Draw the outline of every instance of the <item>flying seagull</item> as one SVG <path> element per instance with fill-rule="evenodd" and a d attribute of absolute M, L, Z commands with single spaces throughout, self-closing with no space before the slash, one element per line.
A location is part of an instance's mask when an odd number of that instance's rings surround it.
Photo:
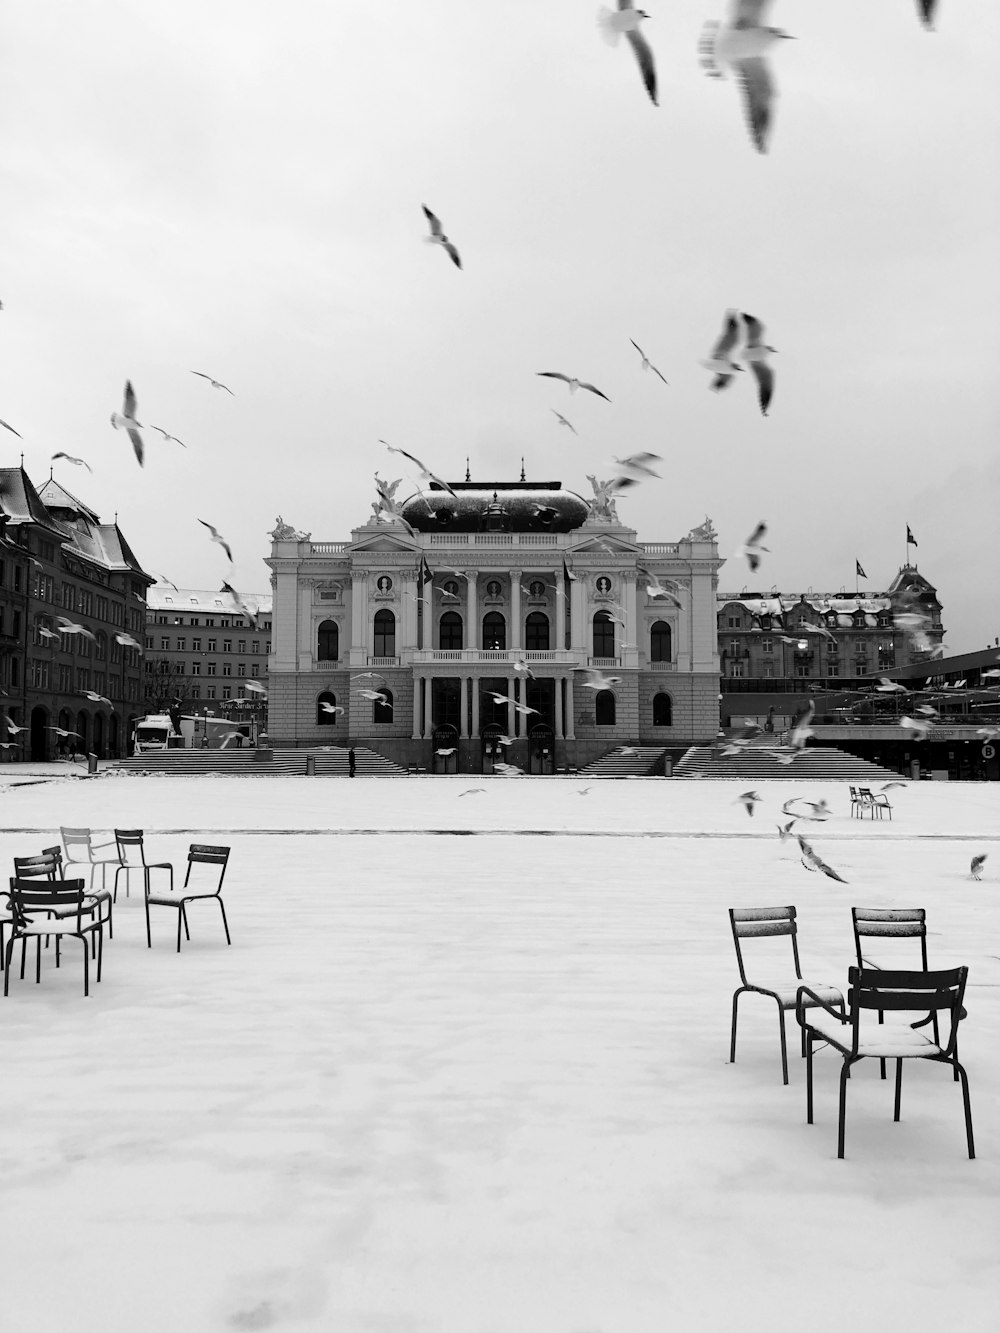
<path fill-rule="evenodd" d="M 50 726 L 45 729 L 53 730 L 56 734 L 62 738 L 66 738 L 75 737 L 82 740 L 81 734 L 74 731 L 67 730 L 57 726 Z"/>
<path fill-rule="evenodd" d="M 758 792 L 752 790 L 742 793 L 737 799 L 737 803 L 742 804 L 749 816 L 752 817 L 754 813 L 754 808 L 756 804 L 761 802 L 763 798 L 761 798 Z"/>
<path fill-rule="evenodd" d="M 701 44 L 703 64 L 711 77 L 723 78 L 723 66 L 727 66 L 733 71 L 741 86 L 747 123 L 751 138 L 758 152 L 766 153 L 771 126 L 774 90 L 765 54 L 777 41 L 791 37 L 781 29 L 762 25 L 761 20 L 771 0 L 735 0 L 730 23 L 706 27 Z"/>
<path fill-rule="evenodd" d="M 590 383 L 582 381 L 575 377 L 571 377 L 559 372 L 535 372 L 538 376 L 554 378 L 563 381 L 568 385 L 570 393 L 575 393 L 578 388 L 582 388 L 610 402 L 611 400 L 600 390 Z"/>
<path fill-rule="evenodd" d="M 343 706 L 335 705 L 325 701 L 320 701 L 320 710 L 330 714 L 344 713 L 346 709 Z"/>
<path fill-rule="evenodd" d="M 250 624 L 251 628 L 257 629 L 257 613 L 251 610 L 243 601 L 239 593 L 228 583 L 224 581 L 221 590 L 222 591 L 229 594 L 233 599 L 235 607 L 246 617 Z"/>
<path fill-rule="evenodd" d="M 379 440 L 390 452 L 397 453 L 411 461 L 417 468 L 422 478 L 435 482 L 451 495 L 457 499 L 457 495 L 451 486 L 433 473 L 418 458 L 399 448 L 389 445 L 385 440 Z"/>
<path fill-rule="evenodd" d="M 20 439 L 24 438 L 10 425 L 6 421 L 0 420 L 0 426 L 8 430 Z"/>
<path fill-rule="evenodd" d="M 44 626 L 39 626 L 37 629 L 37 633 L 40 637 L 51 640 L 55 640 L 59 639 L 60 635 Z"/>
<path fill-rule="evenodd" d="M 83 695 L 89 700 L 96 703 L 106 703 L 114 712 L 114 707 L 111 700 L 95 691 L 89 690 L 82 690 Z"/>
<path fill-rule="evenodd" d="M 231 394 L 231 396 L 235 396 L 234 392 L 226 385 L 216 380 L 209 375 L 203 372 L 192 371 L 191 373 L 197 376 L 208 380 L 212 387 L 216 389 L 222 389 Z"/>
<path fill-rule="evenodd" d="M 57 616 L 57 626 L 61 634 L 66 634 L 71 635 L 78 634 L 96 643 L 96 635 L 88 628 L 80 623 L 71 621 L 65 617 L 61 616 Z"/>
<path fill-rule="evenodd" d="M 138 463 L 142 466 L 144 462 L 144 444 L 140 431 L 141 427 L 135 416 L 137 408 L 136 396 L 130 381 L 126 381 L 123 399 L 123 408 L 121 413 L 113 412 L 110 419 L 113 427 L 117 429 L 125 428 L 131 441 Z"/>
<path fill-rule="evenodd" d="M 92 472 L 93 470 L 85 459 L 73 456 L 61 451 L 59 451 L 52 455 L 52 461 L 63 459 L 69 463 L 80 466 L 84 466 L 88 471 Z"/>
<path fill-rule="evenodd" d="M 619 0 L 617 13 L 603 5 L 598 12 L 598 25 L 604 39 L 611 45 L 617 45 L 619 36 L 624 35 L 629 43 L 637 61 L 645 88 L 654 106 L 658 105 L 656 72 L 651 48 L 640 30 L 641 21 L 649 17 L 646 11 L 634 7 L 632 0 Z"/>
<path fill-rule="evenodd" d="M 203 520 L 196 520 L 210 531 L 212 541 L 220 545 L 232 564 L 233 558 L 230 546 L 213 525 Z"/>
<path fill-rule="evenodd" d="M 659 478 L 661 474 L 657 473 L 649 464 L 662 460 L 662 457 L 649 452 L 639 452 L 624 458 L 615 457 L 612 461 L 628 473 L 636 473 L 646 477 Z M 620 486 L 630 481 L 638 480 L 627 476 L 616 478 L 616 485 Z"/>
<path fill-rule="evenodd" d="M 731 358 L 739 333 L 739 327 L 736 312 L 730 309 L 726 314 L 722 333 L 713 348 L 709 357 L 699 362 L 703 367 L 713 372 L 715 376 L 710 386 L 713 390 L 717 391 L 727 386 L 730 382 L 734 373 L 745 369 Z"/>
<path fill-rule="evenodd" d="M 973 857 L 971 862 L 970 871 L 973 879 L 980 880 L 983 866 L 988 854 L 981 854 Z"/>
<path fill-rule="evenodd" d="M 578 434 L 575 428 L 570 421 L 557 411 L 554 409 L 550 409 L 557 418 L 559 424 L 569 428 L 574 434 Z"/>
<path fill-rule="evenodd" d="M 7 718 L 5 719 L 9 735 L 16 735 L 29 729 L 25 726 L 16 725 L 11 719 Z"/>
<path fill-rule="evenodd" d="M 126 633 L 117 633 L 113 636 L 118 644 L 136 649 L 140 649 L 143 645 L 132 636 Z"/>
<path fill-rule="evenodd" d="M 761 544 L 768 528 L 764 522 L 759 522 L 746 541 L 734 554 L 738 556 L 742 555 L 746 557 L 751 571 L 755 573 L 761 562 L 760 552 L 769 552 L 769 548 L 765 547 Z"/>
<path fill-rule="evenodd" d="M 255 693 L 266 694 L 266 687 L 258 681 L 252 680 L 247 680 L 245 683 L 245 688 L 250 691 Z"/>
<path fill-rule="evenodd" d="M 835 880 L 842 883 L 848 883 L 839 874 L 823 861 L 806 840 L 800 835 L 796 835 L 802 854 L 802 862 L 807 869 L 818 870 Z"/>
<path fill-rule="evenodd" d="M 665 384 L 669 384 L 657 367 L 653 365 L 643 350 L 634 340 L 630 339 L 632 345 L 640 353 L 642 370 L 652 370 Z"/>
<path fill-rule="evenodd" d="M 429 243 L 441 245 L 449 255 L 456 267 L 463 268 L 458 251 L 446 235 L 438 218 L 425 204 L 421 206 L 430 227 L 430 235 L 424 239 Z"/>
<path fill-rule="evenodd" d="M 186 444 L 177 437 L 172 435 L 162 428 L 151 425 L 150 428 L 160 433 L 165 441 L 172 441 L 178 443 L 183 447 L 187 448 Z"/>
<path fill-rule="evenodd" d="M 740 359 L 748 363 L 757 381 L 761 414 L 766 415 L 773 394 L 774 374 L 767 360 L 768 355 L 775 352 L 775 348 L 763 343 L 764 326 L 753 316 L 743 313 L 742 318 L 746 328 L 747 342 Z"/>
<path fill-rule="evenodd" d="M 614 676 L 607 676 L 598 670 L 586 669 L 588 680 L 582 683 L 582 687 L 600 691 L 610 689 L 614 685 L 620 683 L 622 678 Z"/>

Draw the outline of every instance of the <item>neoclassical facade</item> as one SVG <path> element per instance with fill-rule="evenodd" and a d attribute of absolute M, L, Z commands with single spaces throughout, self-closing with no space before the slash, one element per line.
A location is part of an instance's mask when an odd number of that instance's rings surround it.
<path fill-rule="evenodd" d="M 709 521 L 678 541 L 641 542 L 619 518 L 608 488 L 593 481 L 595 497 L 587 502 L 557 482 L 517 482 L 435 484 L 399 505 L 393 498 L 396 484 L 381 483 L 373 517 L 346 541 L 316 541 L 279 520 L 272 536 L 273 633 L 269 670 L 268 736 L 273 747 L 363 744 L 394 760 L 432 771 L 491 772 L 496 761 L 514 764 L 533 774 L 588 762 L 624 743 L 653 745 L 680 752 L 717 734 L 719 677 L 716 624 L 718 549 Z"/>

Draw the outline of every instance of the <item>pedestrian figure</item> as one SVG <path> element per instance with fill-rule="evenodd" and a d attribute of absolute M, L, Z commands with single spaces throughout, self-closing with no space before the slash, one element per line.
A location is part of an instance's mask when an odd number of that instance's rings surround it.
<path fill-rule="evenodd" d="M 350 748 L 348 753 L 349 773 L 349 777 L 354 778 L 356 771 L 356 761 L 355 752 L 353 748 Z"/>

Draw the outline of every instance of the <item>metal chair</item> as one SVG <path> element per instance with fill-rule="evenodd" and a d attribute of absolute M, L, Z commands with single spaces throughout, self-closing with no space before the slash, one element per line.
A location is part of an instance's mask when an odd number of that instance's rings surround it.
<path fill-rule="evenodd" d="M 865 807 L 870 811 L 873 820 L 877 814 L 880 820 L 887 811 L 891 822 L 892 818 L 892 807 L 885 793 L 874 794 L 870 788 L 859 787 L 858 792 L 864 803 Z"/>
<path fill-rule="evenodd" d="M 967 1073 L 957 1059 L 957 1033 L 959 1021 L 965 1016 L 963 1002 L 968 972 L 965 966 L 943 971 L 893 971 L 849 968 L 849 1014 L 839 1013 L 806 985 L 801 986 L 795 1013 L 806 1041 L 807 1123 L 813 1124 L 813 1042 L 827 1043 L 842 1054 L 838 1127 L 838 1159 L 844 1157 L 847 1082 L 852 1066 L 862 1058 L 896 1059 L 894 1123 L 900 1120 L 902 1061 L 908 1058 L 920 1058 L 950 1065 L 961 1080 L 969 1159 L 975 1156 Z M 950 1031 L 946 1045 L 917 1031 L 945 1011 L 950 1016 Z M 872 1011 L 893 1013 L 891 1022 L 874 1024 L 866 1016 Z M 917 1012 L 928 1016 L 910 1024 L 901 1016 Z"/>
<path fill-rule="evenodd" d="M 865 799 L 861 796 L 857 787 L 853 785 L 849 785 L 850 798 L 851 804 L 851 817 L 856 817 L 863 818 L 866 805 Z"/>
<path fill-rule="evenodd" d="M 149 891 L 148 882 L 145 897 L 147 946 L 151 948 L 151 938 L 149 910 L 150 906 L 168 906 L 178 910 L 177 943 L 177 953 L 181 951 L 181 928 L 183 923 L 185 937 L 190 939 L 188 926 L 186 904 L 201 899 L 214 899 L 220 907 L 227 943 L 231 944 L 225 909 L 221 896 L 221 891 L 231 849 L 225 846 L 198 844 L 190 844 L 187 869 L 183 886 L 177 894 L 172 891 L 166 894 L 154 894 Z M 214 885 L 202 887 L 189 886 L 193 870 L 198 866 L 210 866 L 219 873 Z"/>
<path fill-rule="evenodd" d="M 143 877 L 145 896 L 150 892 L 150 876 L 152 871 L 162 869 L 169 873 L 171 891 L 174 883 L 173 867 L 171 863 L 147 863 L 145 859 L 143 830 L 114 829 L 114 833 L 118 854 L 118 867 L 115 872 L 113 892 L 113 900 L 117 901 L 118 877 L 125 873 L 126 896 L 129 896 L 130 876 L 133 871 L 141 872 Z M 139 860 L 129 858 L 137 851 Z"/>
<path fill-rule="evenodd" d="M 43 877 L 52 880 L 65 880 L 65 869 L 62 848 L 57 845 L 42 849 L 40 854 L 27 857 L 14 857 L 15 875 L 20 878 Z M 109 927 L 109 937 L 113 938 L 112 909 L 112 895 L 106 888 L 94 889 L 92 882 L 87 891 L 87 897 L 92 900 L 98 910 L 102 907 L 107 909 L 101 920 Z"/>
<path fill-rule="evenodd" d="M 41 962 L 41 939 L 47 936 L 56 936 L 57 942 L 66 937 L 79 938 L 84 946 L 84 995 L 89 996 L 89 965 L 92 939 L 97 938 L 97 982 L 101 980 L 103 949 L 103 923 L 85 891 L 85 881 L 81 879 L 49 882 L 43 885 L 36 879 L 11 878 L 9 896 L 13 926 L 4 954 L 4 996 L 9 994 L 10 966 L 15 943 L 20 939 L 22 946 L 21 979 L 24 975 L 26 942 L 33 937 L 36 941 L 36 984 L 40 982 Z"/>
<path fill-rule="evenodd" d="M 96 870 L 100 867 L 102 878 L 102 889 L 106 890 L 106 872 L 110 866 L 119 867 L 121 863 L 116 849 L 115 856 L 100 856 L 95 853 L 109 847 L 116 847 L 116 842 L 94 843 L 91 828 L 78 828 L 60 827 L 60 833 L 65 851 L 65 863 L 73 867 L 86 867 L 89 873 L 89 882 L 92 890 Z"/>
<path fill-rule="evenodd" d="M 735 1061 L 738 1002 L 740 995 L 746 992 L 762 994 L 774 1000 L 778 1008 L 783 1084 L 788 1085 L 788 1075 L 784 1012 L 796 1008 L 799 989 L 803 985 L 797 942 L 796 910 L 794 906 L 739 909 L 729 909 L 734 941 L 742 985 L 733 994 L 730 1063 Z M 748 979 L 740 940 L 788 935 L 791 945 L 791 968 L 784 962 L 771 961 L 770 966 L 776 975 L 752 981 Z M 811 983 L 813 990 L 844 1010 L 844 999 L 840 990 L 832 985 Z M 803 1037 L 802 1050 L 805 1054 L 805 1041 Z"/>

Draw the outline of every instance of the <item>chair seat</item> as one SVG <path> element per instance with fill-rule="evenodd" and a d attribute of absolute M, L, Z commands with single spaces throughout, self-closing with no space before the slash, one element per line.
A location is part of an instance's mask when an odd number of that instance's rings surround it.
<path fill-rule="evenodd" d="M 913 1028 L 906 1022 L 887 1014 L 885 1023 L 879 1024 L 873 1012 L 869 1022 L 864 1015 L 859 1036 L 858 1055 L 886 1058 L 928 1057 L 941 1054 L 941 1048 L 932 1040 Z M 844 1053 L 852 1051 L 853 1034 L 851 1024 L 841 1022 L 823 1009 L 816 1009 L 810 1016 L 807 1027 Z"/>
<path fill-rule="evenodd" d="M 19 934 L 26 936 L 38 936 L 68 934 L 76 935 L 100 928 L 102 923 L 95 921 L 81 922 L 78 931 L 76 920 L 50 918 L 43 920 L 37 920 L 33 919 L 27 922 Z M 75 919 L 76 913 L 74 909 L 73 915 Z"/>
<path fill-rule="evenodd" d="M 814 991 L 827 1003 L 836 1004 L 843 1003 L 843 996 L 839 988 L 829 984 L 812 982 L 807 979 L 801 980 L 793 977 L 770 980 L 757 978 L 748 983 L 753 989 L 762 990 L 775 995 L 784 1009 L 796 1008 L 798 988 L 804 984 Z M 811 1007 L 816 1003 L 807 995 L 804 1003 Z"/>
<path fill-rule="evenodd" d="M 150 893 L 146 901 L 152 905 L 167 905 L 175 907 L 179 907 L 186 902 L 198 899 L 215 898 L 219 896 L 215 891 L 204 892 L 178 892 Z"/>

